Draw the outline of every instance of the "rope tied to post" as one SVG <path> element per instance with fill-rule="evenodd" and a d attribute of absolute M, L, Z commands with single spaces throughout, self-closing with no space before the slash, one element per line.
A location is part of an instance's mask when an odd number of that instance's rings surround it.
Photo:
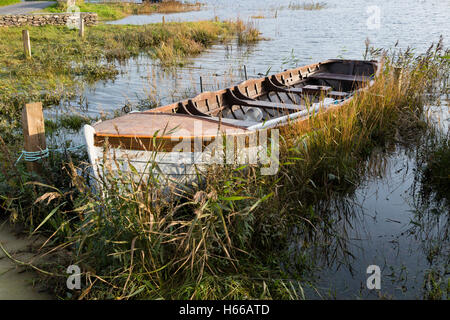
<path fill-rule="evenodd" d="M 15 163 L 16 166 L 22 159 L 25 161 L 30 162 L 34 162 L 49 157 L 50 152 L 64 153 L 65 152 L 75 152 L 81 149 L 86 146 L 83 144 L 75 146 L 66 148 L 64 148 L 46 149 L 38 151 L 28 151 L 22 150 L 19 157 L 18 158 Z"/>
<path fill-rule="evenodd" d="M 31 152 L 23 150 L 22 150 L 20 155 L 18 159 L 16 160 L 15 165 L 23 158 L 25 161 L 30 162 L 34 162 L 44 158 L 48 157 L 49 153 L 49 151 L 47 147 L 45 150 L 43 150 Z"/>

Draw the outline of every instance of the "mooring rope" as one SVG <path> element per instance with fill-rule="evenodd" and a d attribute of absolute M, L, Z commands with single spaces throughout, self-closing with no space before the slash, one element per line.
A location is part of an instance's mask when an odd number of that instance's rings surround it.
<path fill-rule="evenodd" d="M 43 150 L 37 151 L 28 151 L 22 150 L 19 157 L 18 158 L 15 163 L 16 166 L 20 161 L 22 159 L 28 162 L 34 162 L 48 157 L 51 151 L 52 152 L 63 153 L 69 151 L 69 152 L 73 152 L 77 151 L 81 149 L 86 146 L 83 144 L 67 148 L 61 148 L 49 149 L 47 148 Z"/>

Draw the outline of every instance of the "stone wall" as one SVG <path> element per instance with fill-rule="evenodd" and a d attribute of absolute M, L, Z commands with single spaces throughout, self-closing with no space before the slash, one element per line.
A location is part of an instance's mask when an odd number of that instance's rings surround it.
<path fill-rule="evenodd" d="M 9 27 L 32 26 L 55 25 L 66 25 L 71 22 L 75 25 L 79 25 L 78 15 L 69 13 L 46 13 L 42 14 L 31 14 L 9 15 L 0 15 L 0 27 Z M 85 25 L 88 26 L 96 25 L 98 22 L 98 17 L 96 13 L 81 13 L 81 17 L 83 17 Z"/>

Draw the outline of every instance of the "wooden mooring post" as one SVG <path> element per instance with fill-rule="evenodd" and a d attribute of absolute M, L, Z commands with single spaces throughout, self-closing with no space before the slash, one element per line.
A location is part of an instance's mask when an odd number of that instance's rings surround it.
<path fill-rule="evenodd" d="M 165 24 L 165 16 L 163 16 L 162 19 L 162 26 L 166 25 Z"/>
<path fill-rule="evenodd" d="M 24 49 L 25 56 L 27 59 L 31 58 L 31 46 L 30 41 L 29 34 L 28 30 L 22 30 L 22 34 Z"/>
<path fill-rule="evenodd" d="M 22 123 L 24 139 L 24 151 L 29 152 L 38 152 L 46 150 L 45 130 L 42 103 L 38 102 L 39 103 L 32 103 L 26 104 L 22 112 Z M 40 173 L 41 169 L 41 164 L 36 161 L 27 161 L 27 167 L 28 171 L 33 172 Z"/>
<path fill-rule="evenodd" d="M 80 15 L 80 21 L 79 32 L 79 36 L 82 38 L 84 38 L 85 28 L 84 19 L 82 15 Z"/>

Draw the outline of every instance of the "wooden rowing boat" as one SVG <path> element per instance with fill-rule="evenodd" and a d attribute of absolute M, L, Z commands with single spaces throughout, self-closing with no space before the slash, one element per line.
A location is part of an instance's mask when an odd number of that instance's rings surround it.
<path fill-rule="evenodd" d="M 204 92 L 195 97 L 146 111 L 130 113 L 120 117 L 90 125 L 86 125 L 84 129 L 89 158 L 97 177 L 104 172 L 104 167 L 136 172 L 143 174 L 157 174 L 184 184 L 191 180 L 197 171 L 205 168 L 212 162 L 211 157 L 219 155 L 218 148 L 223 152 L 223 136 L 226 141 L 238 139 L 244 143 L 233 143 L 234 159 L 239 156 L 236 150 L 245 149 L 260 152 L 262 146 L 260 142 L 261 130 L 272 130 L 281 126 L 306 119 L 313 114 L 342 106 L 352 99 L 355 92 L 366 89 L 372 85 L 381 68 L 377 61 L 367 61 L 334 59 L 289 70 L 269 76 L 245 81 L 233 87 L 213 92 Z M 257 141 L 256 146 L 249 141 Z"/>

